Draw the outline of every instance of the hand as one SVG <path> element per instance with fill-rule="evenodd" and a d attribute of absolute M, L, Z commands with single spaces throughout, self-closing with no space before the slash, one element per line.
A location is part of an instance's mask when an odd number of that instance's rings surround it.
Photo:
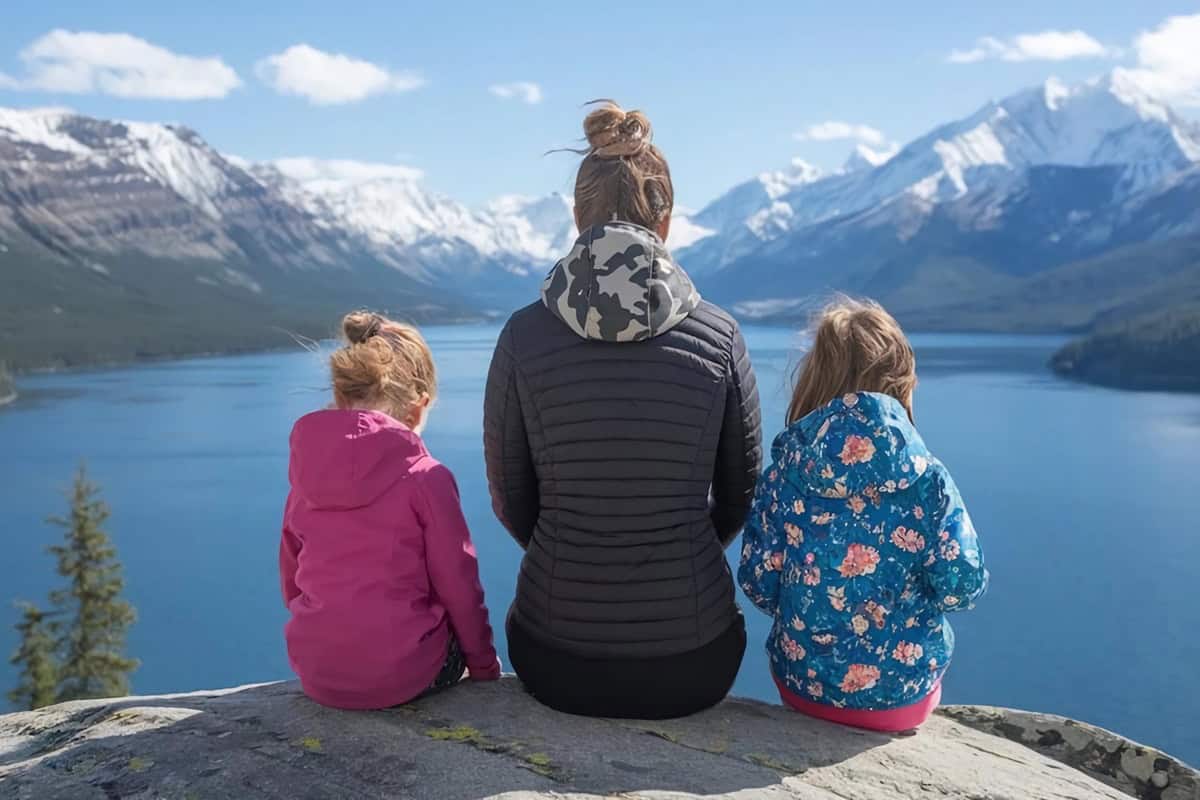
<path fill-rule="evenodd" d="M 485 669 L 479 669 L 469 668 L 469 678 L 474 681 L 492 681 L 497 680 L 501 677 L 502 671 L 502 663 L 497 656 L 494 664 Z"/>

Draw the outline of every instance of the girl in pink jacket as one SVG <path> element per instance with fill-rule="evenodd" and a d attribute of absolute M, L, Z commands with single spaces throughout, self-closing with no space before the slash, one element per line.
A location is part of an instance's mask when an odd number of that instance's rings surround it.
<path fill-rule="evenodd" d="M 280 555 L 281 589 L 291 616 L 285 630 L 290 663 L 308 696 L 323 705 L 351 709 L 375 709 L 401 704 L 459 681 L 466 669 L 473 680 L 494 680 L 501 674 L 474 551 L 452 473 L 428 454 L 419 435 L 437 386 L 431 351 L 416 329 L 364 311 L 346 315 L 342 325 L 348 343 L 330 358 L 335 408 L 308 414 L 296 423 L 291 434 L 290 491 L 285 510 Z"/>

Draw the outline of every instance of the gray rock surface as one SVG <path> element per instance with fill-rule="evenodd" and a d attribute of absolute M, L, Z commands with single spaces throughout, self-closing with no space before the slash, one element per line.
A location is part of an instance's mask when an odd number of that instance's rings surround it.
<path fill-rule="evenodd" d="M 930 721 L 916 736 L 894 737 L 840 728 L 758 702 L 732 699 L 709 711 L 679 721 L 647 722 L 584 719 L 554 713 L 528 698 L 515 680 L 465 685 L 408 706 L 380 712 L 338 712 L 310 703 L 292 682 L 182 695 L 79 702 L 0 717 L 0 796 L 3 800 L 110 799 L 244 800 L 251 798 L 506 798 L 682 798 L 705 797 L 822 800 L 892 798 L 1121 798 L 1124 790 L 1163 800 L 1200 799 L 1196 773 L 1175 761 L 1107 733 L 1058 718 L 979 708 L 953 707 Z"/>

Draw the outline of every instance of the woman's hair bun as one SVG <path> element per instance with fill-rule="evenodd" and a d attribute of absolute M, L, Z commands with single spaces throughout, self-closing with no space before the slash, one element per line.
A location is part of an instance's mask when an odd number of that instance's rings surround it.
<path fill-rule="evenodd" d="M 365 310 L 359 310 L 345 315 L 342 322 L 342 329 L 347 341 L 353 344 L 360 344 L 379 334 L 385 320 L 382 316 Z"/>
<path fill-rule="evenodd" d="M 651 146 L 652 128 L 647 116 L 639 110 L 626 111 L 612 100 L 592 101 L 601 105 L 586 116 L 583 123 L 584 131 L 589 147 L 589 155 L 601 158 L 635 158 L 643 154 Z"/>

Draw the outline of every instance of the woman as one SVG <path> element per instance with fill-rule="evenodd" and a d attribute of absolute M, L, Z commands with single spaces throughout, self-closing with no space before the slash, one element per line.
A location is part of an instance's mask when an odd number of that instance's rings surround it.
<path fill-rule="evenodd" d="M 502 331 L 491 366 L 485 398 L 485 455 L 494 511 L 525 551 L 507 627 L 510 661 L 531 695 L 554 709 L 589 716 L 656 718 L 683 716 L 716 704 L 728 693 L 740 665 L 747 638 L 723 550 L 735 539 L 748 513 L 760 464 L 760 414 L 754 377 L 741 333 L 728 314 L 704 301 L 664 245 L 671 222 L 673 188 L 666 160 L 651 142 L 651 127 L 645 115 L 608 104 L 588 114 L 583 124 L 589 145 L 577 176 L 574 211 L 581 236 L 543 282 L 542 299 L 515 313 Z"/>

